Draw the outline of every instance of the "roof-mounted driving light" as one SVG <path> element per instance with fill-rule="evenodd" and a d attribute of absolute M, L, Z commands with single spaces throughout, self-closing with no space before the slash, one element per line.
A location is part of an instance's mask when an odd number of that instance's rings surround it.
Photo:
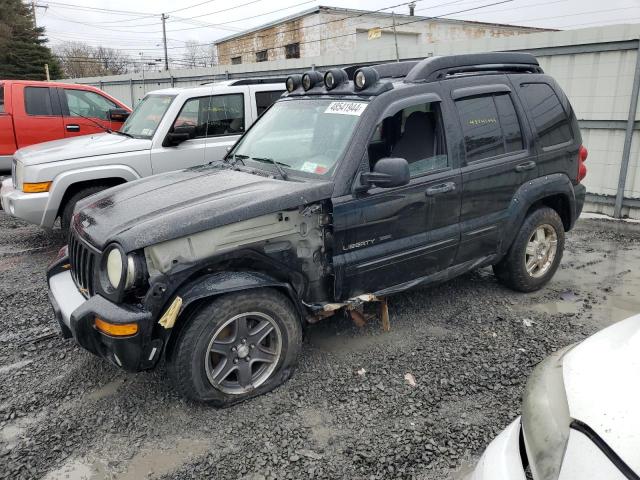
<path fill-rule="evenodd" d="M 375 84 L 379 80 L 379 76 L 377 71 L 370 67 L 364 67 L 359 69 L 355 72 L 354 79 L 354 83 L 356 90 L 362 90 L 367 88 Z"/>
<path fill-rule="evenodd" d="M 348 81 L 348 77 L 346 72 L 341 69 L 332 69 L 325 73 L 324 78 L 324 83 L 327 90 L 331 90 L 344 83 Z"/>
<path fill-rule="evenodd" d="M 286 88 L 289 93 L 293 92 L 295 90 L 300 87 L 301 83 L 301 75 L 292 75 L 287 78 L 286 83 Z"/>
<path fill-rule="evenodd" d="M 323 80 L 323 77 L 321 73 L 317 71 L 310 71 L 303 74 L 302 79 L 302 85 L 304 90 L 306 91 L 312 88 Z"/>

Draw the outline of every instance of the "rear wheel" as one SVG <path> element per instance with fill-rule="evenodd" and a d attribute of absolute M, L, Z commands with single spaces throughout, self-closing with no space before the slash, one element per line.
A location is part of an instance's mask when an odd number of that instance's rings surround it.
<path fill-rule="evenodd" d="M 73 213 L 77 202 L 87 197 L 100 192 L 111 187 L 105 185 L 93 185 L 95 186 L 90 186 L 78 191 L 67 200 L 62 210 L 60 217 L 62 230 L 67 231 L 69 230 L 70 225 Z"/>
<path fill-rule="evenodd" d="M 286 381 L 293 373 L 301 345 L 302 334 L 300 322 L 291 302 L 281 293 L 272 289 L 260 289 L 229 294 L 215 299 L 202 306 L 190 319 L 180 334 L 169 360 L 169 371 L 173 384 L 184 395 L 194 400 L 212 403 L 217 406 L 227 406 L 269 391 Z"/>
<path fill-rule="evenodd" d="M 554 275 L 560 263 L 564 249 L 565 234 L 563 224 L 557 212 L 549 207 L 542 207 L 529 214 L 526 218 L 507 254 L 500 262 L 493 267 L 495 273 L 499 280 L 508 287 L 518 291 L 529 292 L 537 290 L 544 286 Z"/>

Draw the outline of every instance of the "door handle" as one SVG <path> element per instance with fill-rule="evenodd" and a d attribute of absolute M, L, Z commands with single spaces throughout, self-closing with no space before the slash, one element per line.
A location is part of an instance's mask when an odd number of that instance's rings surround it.
<path fill-rule="evenodd" d="M 425 194 L 428 196 L 432 196 L 450 192 L 455 191 L 456 187 L 456 184 L 452 182 L 445 183 L 430 187 L 426 190 Z"/>
<path fill-rule="evenodd" d="M 66 130 L 70 132 L 79 132 L 80 130 L 80 126 L 76 124 L 70 124 L 66 125 Z"/>
<path fill-rule="evenodd" d="M 523 163 L 516 166 L 515 169 L 516 172 L 522 172 L 534 169 L 536 166 L 536 162 L 534 161 L 530 161 Z"/>

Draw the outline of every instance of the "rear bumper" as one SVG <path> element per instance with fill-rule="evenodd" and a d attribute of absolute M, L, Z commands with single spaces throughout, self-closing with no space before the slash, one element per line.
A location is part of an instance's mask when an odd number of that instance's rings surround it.
<path fill-rule="evenodd" d="M 49 193 L 25 193 L 14 188 L 11 178 L 7 178 L 2 183 L 0 189 L 0 200 L 3 210 L 12 216 L 43 227 L 43 219 L 49 199 Z"/>
<path fill-rule="evenodd" d="M 95 295 L 87 299 L 78 289 L 69 270 L 64 267 L 69 262 L 66 256 L 56 261 L 48 270 L 49 297 L 55 317 L 59 324 L 64 337 L 69 338 L 73 337 L 77 344 L 94 354 L 128 371 L 138 371 L 152 368 L 159 359 L 163 343 L 161 339 L 152 340 L 153 322 L 151 313 L 142 309 L 127 305 L 116 304 L 99 295 Z M 127 337 L 112 337 L 97 330 L 94 325 L 96 317 L 111 323 L 137 323 L 139 328 L 137 334 Z"/>
<path fill-rule="evenodd" d="M 520 449 L 520 432 L 521 428 L 520 417 L 519 417 L 502 431 L 489 445 L 483 454 L 476 467 L 470 476 L 465 480 L 526 480 L 524 469 L 521 458 Z"/>
<path fill-rule="evenodd" d="M 583 184 L 579 184 L 574 187 L 575 203 L 575 213 L 574 224 L 580 216 L 582 212 L 584 206 L 586 194 L 586 188 Z"/>

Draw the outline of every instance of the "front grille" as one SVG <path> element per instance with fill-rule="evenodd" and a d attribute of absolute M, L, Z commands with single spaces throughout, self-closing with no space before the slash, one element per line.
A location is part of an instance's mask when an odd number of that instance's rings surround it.
<path fill-rule="evenodd" d="M 95 251 L 91 249 L 75 236 L 75 232 L 71 231 L 69 238 L 69 243 L 68 247 L 72 278 L 84 296 L 87 298 L 95 294 L 94 283 L 94 270 L 98 255 Z"/>

